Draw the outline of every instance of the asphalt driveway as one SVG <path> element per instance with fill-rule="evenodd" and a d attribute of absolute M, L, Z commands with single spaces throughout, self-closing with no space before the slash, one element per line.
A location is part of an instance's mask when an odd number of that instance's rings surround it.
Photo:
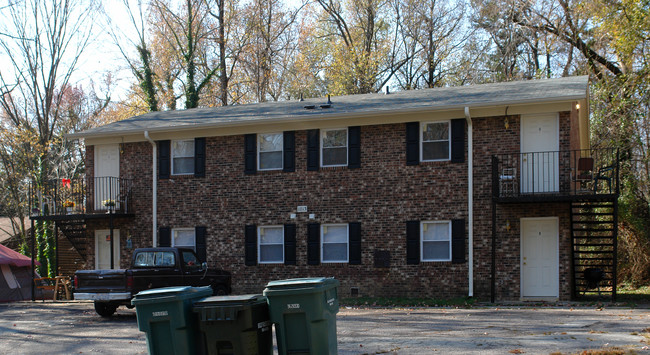
<path fill-rule="evenodd" d="M 406 354 L 505 354 L 512 353 L 541 354 L 560 353 L 569 354 L 588 350 L 617 349 L 650 355 L 650 309 L 578 307 L 561 307 L 476 307 L 469 309 L 435 308 L 395 309 L 364 309 L 342 308 L 337 318 L 339 354 L 370 354 L 383 353 Z M 121 308 L 114 317 L 107 319 L 96 316 L 91 302 L 39 302 L 0 303 L 0 354 L 84 354 L 93 353 L 116 354 L 147 354 L 145 335 L 138 330 L 135 311 Z"/>

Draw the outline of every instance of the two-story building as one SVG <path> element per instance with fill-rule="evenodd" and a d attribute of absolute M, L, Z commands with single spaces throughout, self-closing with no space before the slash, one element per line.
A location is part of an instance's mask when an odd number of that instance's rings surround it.
<path fill-rule="evenodd" d="M 589 85 L 587 76 L 394 92 L 149 113 L 72 135 L 86 140 L 86 180 L 53 183 L 49 190 L 32 192 L 35 209 L 31 219 L 51 219 L 86 259 L 88 268 L 126 267 L 133 248 L 168 245 L 193 247 L 209 264 L 233 271 L 233 293 L 260 292 L 268 281 L 293 277 L 332 276 L 341 281 L 340 297 L 357 296 L 455 297 L 468 296 L 497 300 L 570 299 L 595 286 L 593 274 L 602 279 L 597 286 L 615 296 L 616 198 L 619 190 L 616 152 L 591 149 L 589 142 Z M 76 197 L 71 210 L 61 208 Z"/>

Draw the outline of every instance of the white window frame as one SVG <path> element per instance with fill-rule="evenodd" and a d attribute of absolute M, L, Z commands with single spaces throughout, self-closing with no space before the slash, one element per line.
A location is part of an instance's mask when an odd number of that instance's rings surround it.
<path fill-rule="evenodd" d="M 265 133 L 257 134 L 257 168 L 259 171 L 282 170 L 284 165 L 284 136 L 283 132 L 276 132 L 274 133 Z M 282 142 L 282 146 L 279 152 L 281 153 L 281 162 L 280 167 L 274 168 L 267 168 L 263 169 L 261 166 L 261 153 L 278 152 L 278 151 L 261 151 L 261 135 L 280 135 Z"/>
<path fill-rule="evenodd" d="M 423 262 L 450 262 L 452 259 L 452 224 L 450 220 L 441 220 L 437 221 L 425 221 L 421 222 L 420 229 L 420 260 Z M 431 224 L 448 224 L 449 259 L 429 259 L 425 258 L 424 251 L 424 245 L 425 241 L 424 240 L 425 226 Z"/>
<path fill-rule="evenodd" d="M 172 228 L 171 242 L 171 246 L 173 247 L 190 248 L 194 250 L 196 253 L 196 232 L 195 228 L 174 228 L 173 230 Z M 190 232 L 194 235 L 193 241 L 193 245 L 177 245 L 176 242 L 176 237 L 178 232 Z"/>
<path fill-rule="evenodd" d="M 349 263 L 350 244 L 349 235 L 349 224 L 322 224 L 320 227 L 320 244 L 321 242 L 320 249 L 321 253 L 320 258 L 322 263 Z M 341 243 L 325 243 L 324 239 L 325 229 L 331 227 L 342 227 L 342 226 L 346 227 L 346 249 L 347 251 L 345 260 L 324 260 L 324 250 L 325 244 L 343 244 Z"/>
<path fill-rule="evenodd" d="M 348 166 L 349 160 L 349 132 L 348 128 L 334 128 L 330 129 L 322 129 L 320 133 L 320 167 L 333 167 Z M 345 147 L 346 151 L 345 158 L 345 164 L 324 165 L 323 160 L 324 154 L 324 150 L 329 148 L 325 148 L 323 143 L 326 132 L 335 131 L 342 131 L 345 130 L 346 134 L 346 138 Z M 341 146 L 337 148 L 342 148 Z"/>
<path fill-rule="evenodd" d="M 174 146 L 174 142 L 192 142 L 192 144 L 196 144 L 195 143 L 194 139 L 180 139 L 178 140 L 173 140 L 171 143 L 171 148 L 170 146 L 171 154 L 171 175 L 193 175 L 194 173 L 194 165 L 191 172 L 181 173 L 177 173 L 174 164 L 174 159 L 177 158 L 192 158 L 193 161 L 195 157 L 195 154 L 193 150 L 191 154 L 192 155 L 184 156 L 179 156 L 175 154 Z"/>
<path fill-rule="evenodd" d="M 451 160 L 451 120 L 445 121 L 434 121 L 422 122 L 420 126 L 420 158 L 421 162 L 443 161 L 447 161 Z M 439 124 L 441 123 L 446 123 L 448 131 L 448 154 L 447 158 L 437 159 L 424 159 L 423 143 L 425 143 L 424 138 L 424 133 L 426 125 L 431 124 Z M 432 142 L 444 142 L 444 140 L 436 140 L 432 141 L 426 141 L 427 143 Z"/>
<path fill-rule="evenodd" d="M 257 253 L 258 263 L 263 264 L 283 264 L 285 259 L 284 246 L 284 233 L 285 233 L 283 225 L 270 225 L 266 226 L 259 226 L 257 229 L 257 245 L 258 251 Z M 261 251 L 262 245 L 269 245 L 267 246 L 276 245 L 282 245 L 282 260 L 263 261 L 261 258 Z M 261 233 L 262 229 L 266 229 L 267 228 L 277 228 L 281 229 L 283 238 L 281 243 L 266 243 L 262 244 L 261 239 Z"/>

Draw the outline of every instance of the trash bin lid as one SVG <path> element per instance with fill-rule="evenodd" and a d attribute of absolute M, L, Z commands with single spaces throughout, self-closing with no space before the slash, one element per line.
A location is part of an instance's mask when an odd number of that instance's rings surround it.
<path fill-rule="evenodd" d="M 250 294 L 246 295 L 220 296 L 213 296 L 205 298 L 195 303 L 194 306 L 195 308 L 202 307 L 221 306 L 225 306 L 254 305 L 267 302 L 266 297 L 260 294 Z"/>
<path fill-rule="evenodd" d="M 144 290 L 135 295 L 132 301 L 134 305 L 152 302 L 157 302 L 176 301 L 191 298 L 196 298 L 208 296 L 212 294 L 212 289 L 208 286 L 202 287 L 180 286 L 176 286 L 174 287 L 168 287 Z"/>
<path fill-rule="evenodd" d="M 266 296 L 273 294 L 285 293 L 286 292 L 294 293 L 302 291 L 305 292 L 315 292 L 322 289 L 327 289 L 339 286 L 339 281 L 333 278 L 320 277 L 318 278 L 301 278 L 291 279 L 272 281 L 267 284 L 263 294 Z"/>

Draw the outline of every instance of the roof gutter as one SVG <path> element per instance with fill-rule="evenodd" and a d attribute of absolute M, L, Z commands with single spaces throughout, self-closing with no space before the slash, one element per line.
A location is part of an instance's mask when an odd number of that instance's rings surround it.
<path fill-rule="evenodd" d="M 468 127 L 468 183 L 468 297 L 473 297 L 473 252 L 473 133 L 472 120 L 468 105 L 464 109 L 465 117 Z"/>
<path fill-rule="evenodd" d="M 152 247 L 157 247 L 157 173 L 157 146 L 154 140 L 151 139 L 149 135 L 149 131 L 144 131 L 144 135 L 145 139 L 151 143 L 152 147 Z"/>

